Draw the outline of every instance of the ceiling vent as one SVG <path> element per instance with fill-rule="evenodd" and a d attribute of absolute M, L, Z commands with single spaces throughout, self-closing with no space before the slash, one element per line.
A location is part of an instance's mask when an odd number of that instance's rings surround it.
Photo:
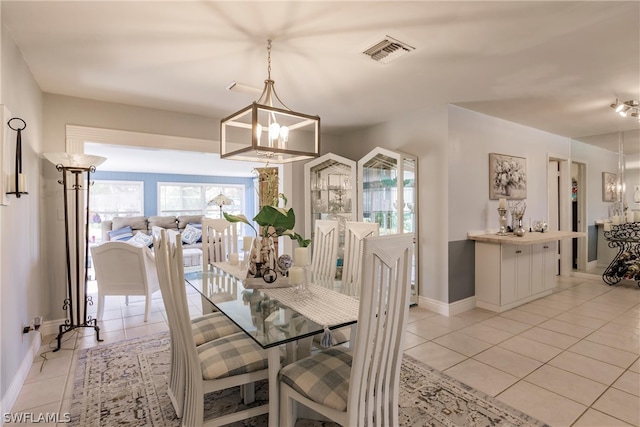
<path fill-rule="evenodd" d="M 384 38 L 367 49 L 362 52 L 374 60 L 381 63 L 389 63 L 414 50 L 415 48 L 388 36 L 385 36 Z"/>

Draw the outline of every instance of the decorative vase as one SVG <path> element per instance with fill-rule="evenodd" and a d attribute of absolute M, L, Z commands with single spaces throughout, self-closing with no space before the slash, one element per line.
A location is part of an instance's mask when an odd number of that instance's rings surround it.
<path fill-rule="evenodd" d="M 514 230 L 514 234 L 519 237 L 523 237 L 525 235 L 526 231 L 524 227 L 523 226 L 523 221 L 522 216 L 518 217 L 517 218 L 517 225 L 515 229 Z"/>
<path fill-rule="evenodd" d="M 511 196 L 511 185 L 505 185 L 504 195 L 505 194 L 507 196 Z"/>
<path fill-rule="evenodd" d="M 275 250 L 272 237 L 257 237 L 253 239 L 249 256 L 248 272 L 254 277 L 263 277 L 268 270 L 275 270 L 275 266 L 276 262 L 275 257 Z"/>

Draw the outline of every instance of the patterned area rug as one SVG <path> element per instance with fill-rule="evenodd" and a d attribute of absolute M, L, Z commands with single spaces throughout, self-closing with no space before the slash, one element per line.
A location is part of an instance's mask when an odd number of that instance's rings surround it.
<path fill-rule="evenodd" d="M 83 350 L 79 356 L 71 408 L 71 425 L 85 427 L 96 426 L 139 426 L 178 427 L 181 423 L 177 418 L 167 393 L 167 383 L 170 356 L 168 332 L 156 335 L 124 341 Z M 545 426 L 545 424 L 502 403 L 408 356 L 404 356 L 401 377 L 400 404 L 400 425 L 407 426 Z M 238 387 L 208 395 L 205 404 L 205 409 L 217 414 L 230 413 L 243 407 Z M 268 397 L 268 387 L 265 381 L 256 385 L 256 405 L 265 402 Z M 246 420 L 233 426 L 267 426 L 267 415 Z M 328 427 L 336 424 L 307 420 L 298 420 L 296 427 Z"/>

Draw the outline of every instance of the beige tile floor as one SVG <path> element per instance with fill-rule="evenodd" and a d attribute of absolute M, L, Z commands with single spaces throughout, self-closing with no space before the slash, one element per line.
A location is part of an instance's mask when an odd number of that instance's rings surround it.
<path fill-rule="evenodd" d="M 451 317 L 442 316 L 419 307 L 411 308 L 405 343 L 406 353 L 518 409 L 554 426 L 640 426 L 640 289 L 634 284 L 609 287 L 600 281 L 581 278 L 558 278 L 556 292 L 549 296 L 500 314 L 476 309 Z M 40 357 L 36 359 L 12 411 L 37 413 L 68 412 L 73 391 L 74 371 L 79 350 L 97 344 L 91 330 L 85 330 L 80 334 L 67 334 L 63 349 L 56 353 L 47 352 L 44 366 Z M 159 291 L 154 296 L 151 316 L 146 324 L 143 320 L 144 301 L 132 297 L 129 307 L 124 304 L 124 298 L 114 297 L 107 298 L 104 320 L 100 324 L 104 343 L 152 334 L 168 329 Z M 48 351 L 52 336 L 43 338 L 42 352 Z M 193 298 L 194 313 L 198 313 L 197 298 Z"/>

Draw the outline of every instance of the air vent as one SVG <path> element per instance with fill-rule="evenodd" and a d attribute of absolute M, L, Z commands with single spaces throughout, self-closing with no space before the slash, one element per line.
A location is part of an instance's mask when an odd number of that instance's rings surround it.
<path fill-rule="evenodd" d="M 369 48 L 363 51 L 364 54 L 369 56 L 374 60 L 385 64 L 391 62 L 408 53 L 414 50 L 415 48 L 388 36 L 386 36 L 381 40 Z"/>

